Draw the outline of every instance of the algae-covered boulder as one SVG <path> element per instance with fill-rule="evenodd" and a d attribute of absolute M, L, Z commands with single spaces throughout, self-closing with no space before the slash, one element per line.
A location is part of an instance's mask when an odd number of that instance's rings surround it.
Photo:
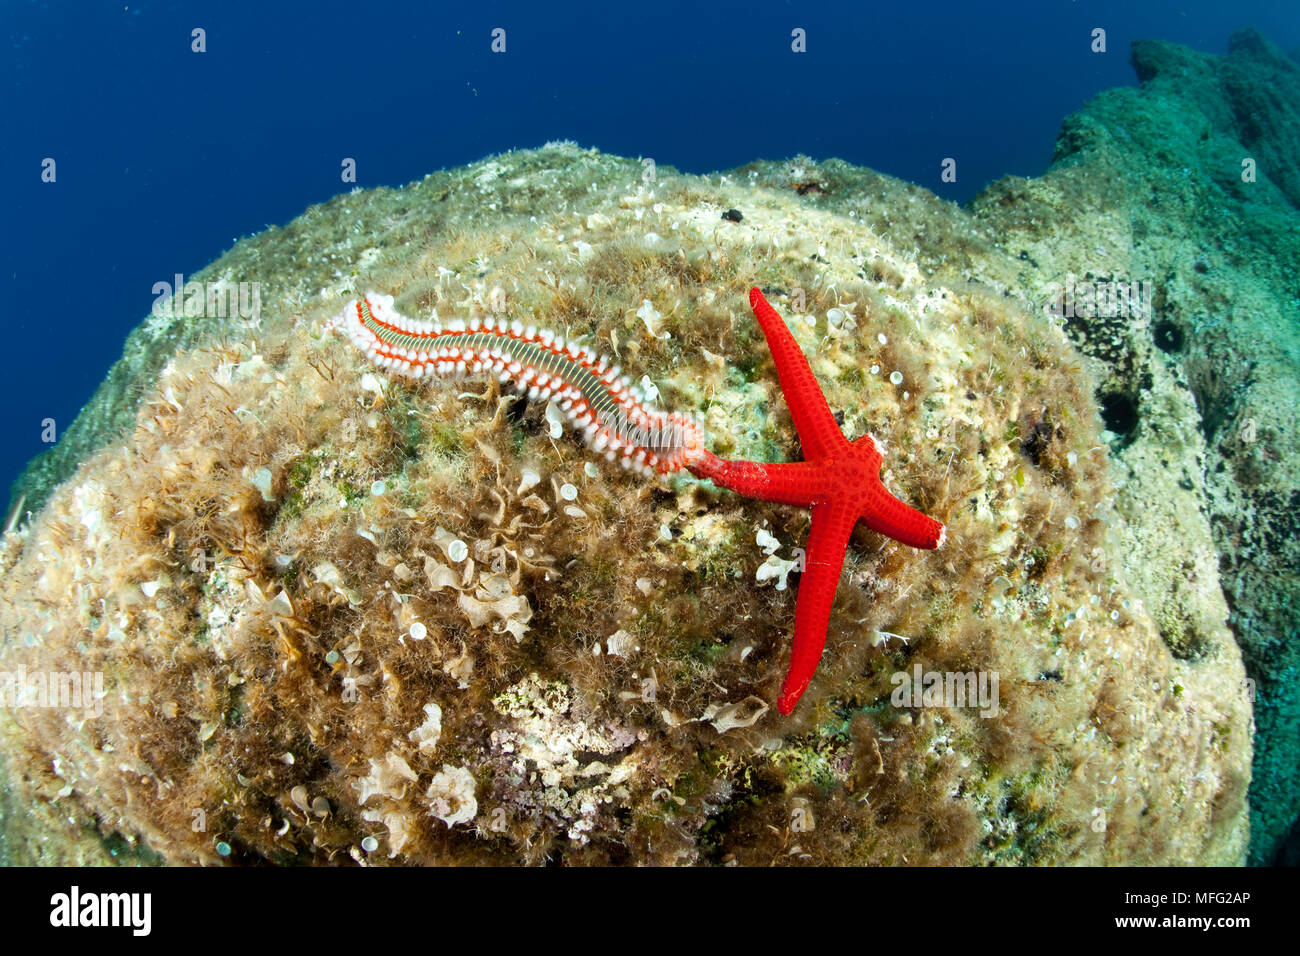
<path fill-rule="evenodd" d="M 975 210 L 1006 250 L 1033 260 L 1014 285 L 1035 291 L 1073 275 L 1082 283 L 1134 278 L 1149 285 L 1153 302 L 1149 313 L 1121 323 L 1094 317 L 1071 322 L 1071 334 L 1096 364 L 1119 436 L 1115 476 L 1133 577 L 1162 584 L 1154 615 L 1168 644 L 1180 655 L 1195 657 L 1209 628 L 1218 628 L 1223 606 L 1248 668 L 1258 732 L 1251 790 L 1252 863 L 1271 863 L 1300 813 L 1300 568 L 1300 282 L 1300 64 L 1282 55 L 1254 30 L 1234 34 L 1225 57 L 1152 41 L 1135 44 L 1132 58 L 1143 88 L 1107 91 L 1066 122 L 1051 171 L 1038 181 L 1009 181 L 985 192 Z M 1224 598 L 1203 585 L 1217 570 Z"/>
<path fill-rule="evenodd" d="M 724 176 L 694 177 L 562 143 L 432 175 L 403 189 L 349 193 L 238 245 L 196 278 L 207 283 L 260 282 L 262 309 L 253 321 L 182 319 L 183 333 L 154 324 L 135 371 L 142 394 L 124 434 L 85 429 L 79 459 L 43 463 L 49 501 L 2 542 L 0 671 L 25 677 L 0 722 L 9 786 L 0 810 L 9 860 L 336 863 L 1239 863 L 1245 857 L 1253 727 L 1248 687 L 1227 617 L 1201 474 L 1181 471 L 1208 452 L 1183 378 L 1132 343 L 1153 332 L 1146 317 L 1064 316 L 1051 298 L 1069 271 L 1083 277 L 1104 229 L 1114 232 L 1114 275 L 1136 268 L 1128 223 L 1080 162 L 1037 180 L 999 183 L 968 213 L 913 187 L 835 161 L 755 164 Z M 328 327 L 348 300 L 374 291 L 415 319 L 504 314 L 607 353 L 664 408 L 696 415 L 717 454 L 769 461 L 799 458 L 798 441 L 745 292 L 758 284 L 786 318 L 849 438 L 871 431 L 886 448 L 885 479 L 896 495 L 948 524 L 945 547 L 921 553 L 860 528 L 850 544 L 819 672 L 791 718 L 772 706 L 786 667 L 808 512 L 740 497 L 685 476 L 651 480 L 594 457 L 541 399 L 519 399 L 491 377 L 392 380 Z M 77 675 L 78 706 L 54 700 Z"/>

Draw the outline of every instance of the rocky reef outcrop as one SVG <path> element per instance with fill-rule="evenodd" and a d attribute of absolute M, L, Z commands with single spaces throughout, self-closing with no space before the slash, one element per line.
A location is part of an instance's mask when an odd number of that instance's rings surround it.
<path fill-rule="evenodd" d="M 1070 324 L 1072 339 L 1093 359 L 1124 425 L 1116 451 L 1116 478 L 1127 506 L 1126 533 L 1149 538 L 1127 549 L 1136 575 L 1165 578 L 1159 623 L 1169 645 L 1194 656 L 1208 625 L 1221 617 L 1217 597 L 1208 614 L 1189 595 L 1217 565 L 1230 627 L 1243 652 L 1251 684 L 1258 732 L 1252 790 L 1252 862 L 1272 862 L 1300 812 L 1300 655 L 1300 439 L 1293 425 L 1300 416 L 1300 65 L 1250 30 L 1234 35 L 1223 58 L 1152 40 L 1134 45 L 1133 59 L 1142 87 L 1106 91 L 1065 123 L 1051 170 L 1038 181 L 1005 181 L 983 194 L 975 214 L 999 233 L 1001 249 L 1025 254 L 1037 264 L 1019 275 L 1021 288 L 1041 289 L 1072 274 L 1082 283 L 1132 279 L 1151 283 L 1151 312 L 1131 322 L 1084 317 Z M 1168 513 L 1140 532 L 1146 515 Z M 1180 528 L 1176 547 L 1162 527 Z"/>
<path fill-rule="evenodd" d="M 1282 387 L 1288 352 L 1256 341 L 1242 323 L 1283 323 L 1296 260 L 1275 254 L 1296 213 L 1256 129 L 1259 177 L 1247 186 L 1218 171 L 1247 135 L 1232 109 L 1189 131 L 1184 101 L 1200 87 L 1169 82 L 1171 57 L 1196 66 L 1217 95 L 1273 53 L 1247 37 L 1226 60 L 1145 44 L 1136 53 L 1143 89 L 1108 92 L 1066 123 L 1053 167 L 1041 180 L 1002 180 L 964 211 L 920 189 L 836 161 L 761 163 L 706 178 L 562 144 L 501 155 L 403 187 L 342 195 L 235 247 L 196 278 L 207 283 L 262 282 L 257 320 L 153 318 L 133 337 L 129 428 L 118 432 L 102 403 L 69 435 L 79 446 L 40 463 L 24 492 L 45 505 L 2 542 L 0 671 L 25 675 L 22 700 L 0 712 L 4 853 L 12 861 L 741 863 L 1238 863 L 1246 857 L 1253 721 L 1240 640 L 1266 709 L 1287 661 L 1285 587 L 1282 495 L 1294 460 Z M 652 482 L 595 460 L 540 401 L 518 401 L 489 379 L 390 381 L 325 326 L 351 296 L 388 292 L 406 316 L 506 313 L 610 353 L 666 407 L 698 415 L 718 453 L 767 461 L 795 457 L 796 439 L 744 290 L 756 283 L 787 317 L 847 434 L 881 438 L 890 488 L 949 525 L 945 548 L 923 554 L 860 530 L 850 548 L 821 669 L 792 719 L 771 707 L 786 662 L 807 512 L 738 498 L 687 477 Z M 1285 782 L 1266 754 L 1255 768 L 1285 804 Z M 77 674 L 82 707 L 49 706 Z M 1284 811 L 1256 811 L 1256 826 L 1275 839 Z M 1124 315 L 1109 307 L 1116 282 L 1126 285 Z M 1210 360 L 1230 347 L 1240 366 Z"/>

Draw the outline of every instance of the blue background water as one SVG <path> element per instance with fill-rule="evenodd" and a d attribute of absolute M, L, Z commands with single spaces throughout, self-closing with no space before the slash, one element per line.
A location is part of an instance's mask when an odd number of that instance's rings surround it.
<path fill-rule="evenodd" d="M 352 187 L 339 181 L 342 157 L 356 157 L 359 186 L 395 185 L 505 149 L 564 139 L 697 172 L 729 168 L 756 158 L 839 157 L 913 181 L 960 202 L 1004 174 L 1038 175 L 1047 164 L 1061 119 L 1101 89 L 1133 83 L 1129 41 L 1151 36 L 1222 54 L 1232 30 L 1255 25 L 1284 50 L 1300 46 L 1300 3 L 1294 0 L 1164 2 L 1029 0 L 996 3 L 614 4 L 462 3 L 311 2 L 302 4 L 133 2 L 10 2 L 0 10 L 6 43 L 0 111 L 0 179 L 5 215 L 0 276 L 9 345 L 0 386 L 0 487 L 5 487 L 41 445 L 41 420 L 70 424 L 153 302 L 153 283 L 199 270 L 240 237 L 292 219 L 306 207 Z M 938 164 L 948 155 L 958 160 L 958 182 L 941 184 Z M 1090 53 L 1090 30 L 1107 29 L 1108 53 Z M 807 30 L 807 54 L 790 53 L 790 31 Z M 190 52 L 192 28 L 207 29 L 207 53 Z M 507 30 L 507 53 L 490 52 L 490 31 Z M 44 157 L 57 160 L 57 183 L 39 180 Z"/>

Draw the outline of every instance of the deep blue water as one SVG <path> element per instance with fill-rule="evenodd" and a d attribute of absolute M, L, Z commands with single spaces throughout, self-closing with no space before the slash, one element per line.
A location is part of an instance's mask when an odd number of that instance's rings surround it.
<path fill-rule="evenodd" d="M 954 201 L 968 201 L 984 184 L 1005 174 L 1036 175 L 1047 165 L 1061 120 L 1099 90 L 1135 83 L 1127 52 L 1131 39 L 1160 38 L 1223 54 L 1231 31 L 1255 25 L 1284 50 L 1300 46 L 1300 3 L 1294 0 L 1164 2 L 1027 0 L 999 3 L 687 3 L 550 5 L 537 3 L 349 3 L 9 2 L 0 11 L 6 45 L 0 101 L 0 186 L 5 214 L 0 271 L 10 344 L 0 387 L 0 488 L 39 450 L 43 418 L 66 428 L 120 352 L 123 339 L 151 308 L 153 283 L 195 272 L 242 236 L 294 218 L 307 206 L 352 187 L 339 181 L 342 157 L 358 159 L 358 186 L 396 185 L 509 148 L 565 139 L 699 173 L 789 155 L 836 156 L 919 183 Z M 939 162 L 948 155 L 958 159 L 958 182 L 940 183 Z M 1089 52 L 1090 30 L 1107 29 L 1108 53 Z M 207 30 L 207 53 L 190 52 L 192 28 Z M 807 30 L 807 53 L 789 52 L 794 27 Z M 506 29 L 506 53 L 489 50 L 494 27 Z M 57 183 L 41 183 L 41 162 L 57 161 Z"/>

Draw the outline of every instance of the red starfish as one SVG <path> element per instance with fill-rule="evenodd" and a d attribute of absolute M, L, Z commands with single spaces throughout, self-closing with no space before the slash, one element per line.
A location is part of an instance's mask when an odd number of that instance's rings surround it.
<path fill-rule="evenodd" d="M 811 508 L 812 522 L 796 609 L 791 664 L 777 704 L 782 715 L 791 713 L 813 677 L 825 643 L 828 622 L 850 534 L 859 518 L 870 528 L 915 548 L 935 549 L 944 543 L 945 526 L 897 499 L 884 486 L 880 478 L 883 457 L 880 446 L 869 433 L 849 443 L 836 422 L 804 355 L 781 317 L 756 287 L 750 290 L 750 302 L 776 364 L 781 390 L 788 404 L 806 458 L 794 463 L 764 463 L 721 459 L 705 449 L 689 467 L 693 474 L 749 497 Z"/>

